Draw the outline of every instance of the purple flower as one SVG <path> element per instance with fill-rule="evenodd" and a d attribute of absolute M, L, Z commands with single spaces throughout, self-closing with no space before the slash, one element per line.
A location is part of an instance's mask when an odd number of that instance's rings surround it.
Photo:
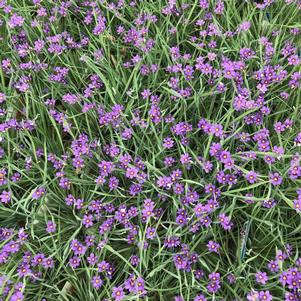
<path fill-rule="evenodd" d="M 130 179 L 136 178 L 138 174 L 139 170 L 137 167 L 130 167 L 126 169 L 126 177 Z"/>
<path fill-rule="evenodd" d="M 108 161 L 103 161 L 105 160 L 101 161 L 102 162 L 98 164 L 99 168 L 100 168 L 100 172 L 102 176 L 107 176 L 112 173 L 115 166 L 112 162 Z"/>
<path fill-rule="evenodd" d="M 146 231 L 146 238 L 151 239 L 153 239 L 156 235 L 156 229 L 154 228 L 148 228 Z"/>
<path fill-rule="evenodd" d="M 59 182 L 59 186 L 63 189 L 68 190 L 71 188 L 71 183 L 69 179 L 65 177 L 62 177 Z"/>
<path fill-rule="evenodd" d="M 45 259 L 45 255 L 41 253 L 42 254 L 36 254 L 33 258 L 31 262 L 32 264 L 32 266 L 42 265 Z"/>
<path fill-rule="evenodd" d="M 6 190 L 2 191 L 0 195 L 0 199 L 1 203 L 8 204 L 11 200 L 11 192 L 9 191 L 4 191 Z"/>
<path fill-rule="evenodd" d="M 23 301 L 25 297 L 22 292 L 19 291 L 19 292 L 14 293 L 10 298 L 9 300 L 12 301 Z"/>
<path fill-rule="evenodd" d="M 71 248 L 75 255 L 81 255 L 85 254 L 87 248 L 82 244 L 75 239 L 71 241 Z"/>
<path fill-rule="evenodd" d="M 258 300 L 261 301 L 271 301 L 273 298 L 269 291 L 260 291 L 258 296 Z"/>
<path fill-rule="evenodd" d="M 158 177 L 157 183 L 158 187 L 167 188 L 168 190 L 171 186 L 171 178 L 169 177 L 163 176 L 159 176 L 161 177 Z"/>
<path fill-rule="evenodd" d="M 173 237 L 166 238 L 164 242 L 164 246 L 169 248 L 173 248 L 178 246 L 180 245 L 180 241 L 178 237 L 176 236 L 171 236 Z"/>
<path fill-rule="evenodd" d="M 95 181 L 96 184 L 100 186 L 102 186 L 106 181 L 105 177 L 101 175 L 97 177 Z"/>
<path fill-rule="evenodd" d="M 237 280 L 234 274 L 229 274 L 227 277 L 227 279 L 230 284 L 234 284 L 236 281 Z"/>
<path fill-rule="evenodd" d="M 210 126 L 209 132 L 217 137 L 222 137 L 223 133 L 223 126 L 220 124 L 214 124 Z"/>
<path fill-rule="evenodd" d="M 101 261 L 97 266 L 98 266 L 98 270 L 99 272 L 103 272 L 107 271 L 109 267 L 109 263 L 105 261 Z"/>
<path fill-rule="evenodd" d="M 266 208 L 273 208 L 277 203 L 278 202 L 274 199 L 270 199 L 262 201 L 262 206 Z"/>
<path fill-rule="evenodd" d="M 219 251 L 220 246 L 217 242 L 211 241 L 209 241 L 207 245 L 207 249 L 208 247 L 209 252 L 213 252 L 218 253 Z"/>
<path fill-rule="evenodd" d="M 122 131 L 121 136 L 123 140 L 130 140 L 132 136 L 133 132 L 134 131 L 130 128 L 126 128 Z"/>
<path fill-rule="evenodd" d="M 284 131 L 285 129 L 285 125 L 280 122 L 276 122 L 274 125 L 274 130 L 278 133 L 280 133 Z"/>
<path fill-rule="evenodd" d="M 12 241 L 8 242 L 8 243 L 4 245 L 2 250 L 8 253 L 17 253 L 20 249 L 20 243 L 19 243 L 15 241 Z"/>
<path fill-rule="evenodd" d="M 273 184 L 271 185 L 277 186 L 281 184 L 282 182 L 282 178 L 279 173 L 275 172 L 276 173 L 270 173 L 269 176 L 270 182 Z"/>
<path fill-rule="evenodd" d="M 287 58 L 289 66 L 290 65 L 299 65 L 301 61 L 301 59 L 297 56 L 299 55 L 291 55 L 291 56 Z"/>
<path fill-rule="evenodd" d="M 50 257 L 48 258 L 44 258 L 44 259 L 42 264 L 44 268 L 50 268 L 54 267 L 54 260 Z"/>
<path fill-rule="evenodd" d="M 275 273 L 278 272 L 279 268 L 278 262 L 276 261 L 272 261 L 274 260 L 270 261 L 268 264 L 268 267 L 270 271 Z"/>
<path fill-rule="evenodd" d="M 134 255 L 132 255 L 130 259 L 130 261 L 133 266 L 137 266 L 139 264 L 140 260 L 138 256 Z"/>
<path fill-rule="evenodd" d="M 139 276 L 136 280 L 135 287 L 135 291 L 136 289 L 137 294 L 141 296 L 146 294 L 145 285 L 144 279 L 140 277 Z"/>
<path fill-rule="evenodd" d="M 182 154 L 180 158 L 180 162 L 184 165 L 186 165 L 192 162 L 191 159 L 191 158 L 188 153 L 183 153 L 185 154 Z"/>
<path fill-rule="evenodd" d="M 125 294 L 123 288 L 120 286 L 116 287 L 113 287 L 112 292 L 112 299 L 113 297 L 115 301 L 118 301 L 124 299 Z"/>
<path fill-rule="evenodd" d="M 172 138 L 168 137 L 164 139 L 163 142 L 163 147 L 167 149 L 169 149 L 173 147 L 174 145 L 174 140 Z"/>
<path fill-rule="evenodd" d="M 81 209 L 82 209 L 84 205 L 84 201 L 82 199 L 78 199 L 75 201 L 75 205 L 76 209 L 80 210 Z"/>
<path fill-rule="evenodd" d="M 220 154 L 219 158 L 221 159 L 219 160 L 223 163 L 226 163 L 231 160 L 231 154 L 227 151 L 222 151 Z"/>
<path fill-rule="evenodd" d="M 72 268 L 77 268 L 80 264 L 80 259 L 78 257 L 74 256 L 75 257 L 70 258 L 69 263 Z"/>
<path fill-rule="evenodd" d="M 233 223 L 231 221 L 229 217 L 227 217 L 224 213 L 220 213 L 222 214 L 219 214 L 218 218 L 221 225 L 225 230 L 229 230 L 233 227 Z"/>
<path fill-rule="evenodd" d="M 90 213 L 89 215 L 84 215 L 83 220 L 82 222 L 85 227 L 88 228 L 92 226 L 93 226 L 93 217 Z"/>
<path fill-rule="evenodd" d="M 23 24 L 25 20 L 23 17 L 16 14 L 13 14 L 10 19 L 8 23 L 9 27 L 13 28 L 18 27 L 22 27 Z"/>
<path fill-rule="evenodd" d="M 109 186 L 110 190 L 114 190 L 118 188 L 119 184 L 119 182 L 118 178 L 117 178 L 113 176 L 109 179 Z"/>
<path fill-rule="evenodd" d="M 287 257 L 288 258 L 287 254 L 283 251 L 281 250 L 277 250 L 276 255 L 276 259 L 280 261 L 284 261 Z"/>
<path fill-rule="evenodd" d="M 216 272 L 213 272 L 209 274 L 209 278 L 211 282 L 219 282 L 220 280 L 220 274 Z"/>
<path fill-rule="evenodd" d="M 98 257 L 93 253 L 91 253 L 87 258 L 88 263 L 93 266 L 94 265 L 97 263 L 98 259 Z"/>
<path fill-rule="evenodd" d="M 258 301 L 259 299 L 258 300 L 259 293 L 256 291 L 251 291 L 253 292 L 249 292 L 247 295 L 247 300 L 250 301 Z"/>
<path fill-rule="evenodd" d="M 22 277 L 32 274 L 32 272 L 29 265 L 27 264 L 22 264 L 18 269 L 18 273 L 19 277 Z"/>
<path fill-rule="evenodd" d="M 201 295 L 197 295 L 194 299 L 194 301 L 207 301 L 207 300 L 204 295 L 200 294 Z"/>
<path fill-rule="evenodd" d="M 220 283 L 218 282 L 210 282 L 207 286 L 207 290 L 211 293 L 216 293 L 220 288 Z"/>
<path fill-rule="evenodd" d="M 92 286 L 97 289 L 98 289 L 102 286 L 103 282 L 103 280 L 98 276 L 94 276 L 91 281 L 92 282 Z"/>
<path fill-rule="evenodd" d="M 71 105 L 72 105 L 78 102 L 78 100 L 79 100 L 77 95 L 73 94 L 68 94 L 70 93 L 63 95 L 62 100 L 63 98 L 63 101 Z"/>
<path fill-rule="evenodd" d="M 72 206 L 76 201 L 76 200 L 73 195 L 69 194 L 66 198 L 65 201 L 68 206 Z"/>
<path fill-rule="evenodd" d="M 47 226 L 46 230 L 48 233 L 52 233 L 56 232 L 56 225 L 53 221 L 49 221 L 47 222 Z"/>
<path fill-rule="evenodd" d="M 258 271 L 255 276 L 256 278 L 257 283 L 264 284 L 262 285 L 266 284 L 266 283 L 268 279 L 267 274 L 264 272 Z"/>
<path fill-rule="evenodd" d="M 295 199 L 293 202 L 294 208 L 295 208 L 297 212 L 301 212 L 301 198 L 297 198 L 299 199 Z"/>
<path fill-rule="evenodd" d="M 247 173 L 245 177 L 246 177 L 247 181 L 252 184 L 256 182 L 257 180 L 257 178 L 258 174 L 256 172 L 252 171 L 251 171 Z"/>

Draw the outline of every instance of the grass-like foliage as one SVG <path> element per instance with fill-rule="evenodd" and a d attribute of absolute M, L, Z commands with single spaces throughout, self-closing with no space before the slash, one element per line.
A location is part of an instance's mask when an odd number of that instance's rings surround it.
<path fill-rule="evenodd" d="M 0 0 L 0 301 L 107 301 L 130 300 L 169 301 L 268 301 L 275 300 L 296 301 L 301 300 L 301 127 L 301 0 L 295 0 L 163 0 Z"/>

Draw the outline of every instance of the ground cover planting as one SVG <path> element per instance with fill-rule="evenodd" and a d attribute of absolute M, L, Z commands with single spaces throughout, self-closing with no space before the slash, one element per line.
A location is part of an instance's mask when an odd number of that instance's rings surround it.
<path fill-rule="evenodd" d="M 0 0 L 0 301 L 108 301 L 131 300 L 166 301 L 301 301 L 301 68 L 301 0 L 186 0 L 132 0 L 109 1 L 105 0 Z"/>

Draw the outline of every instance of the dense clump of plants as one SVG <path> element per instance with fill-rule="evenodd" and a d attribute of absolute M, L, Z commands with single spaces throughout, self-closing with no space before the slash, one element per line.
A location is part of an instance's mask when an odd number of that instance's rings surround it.
<path fill-rule="evenodd" d="M 301 0 L 189 0 L 185 1 L 101 0 L 0 0 L 0 297 L 1 301 L 43 300 L 110 301 L 126 300 L 173 301 L 269 301 L 274 300 L 301 301 L 301 87 Z"/>

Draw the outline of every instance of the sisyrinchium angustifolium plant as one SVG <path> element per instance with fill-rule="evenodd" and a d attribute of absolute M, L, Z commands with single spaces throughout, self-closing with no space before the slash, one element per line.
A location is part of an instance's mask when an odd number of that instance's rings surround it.
<path fill-rule="evenodd" d="M 185 1 L 101 0 L 0 0 L 0 301 L 107 301 L 130 300 L 167 301 L 269 301 L 274 300 L 301 301 L 301 64 L 301 0 L 189 0 Z"/>

